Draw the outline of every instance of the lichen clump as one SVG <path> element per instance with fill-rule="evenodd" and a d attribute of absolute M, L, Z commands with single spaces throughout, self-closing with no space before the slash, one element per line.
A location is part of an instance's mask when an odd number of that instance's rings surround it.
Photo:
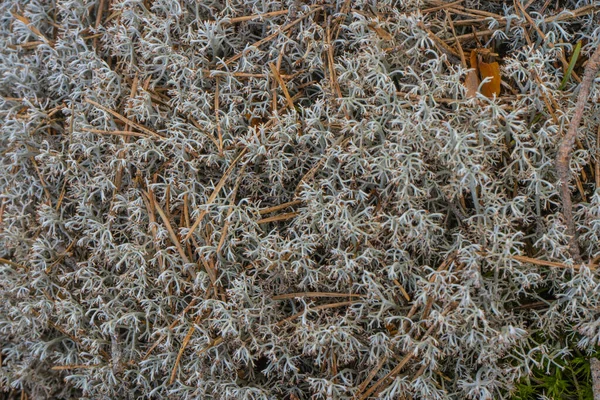
<path fill-rule="evenodd" d="M 4 0 L 0 5 L 0 302 L 1 387 L 37 399 L 312 399 L 508 399 L 524 377 L 569 351 L 559 345 L 568 337 L 584 352 L 593 350 L 600 340 L 600 279 L 595 271 L 600 254 L 600 174 L 597 129 L 600 122 L 600 87 L 593 86 L 571 162 L 573 209 L 583 266 L 574 262 L 565 228 L 554 161 L 559 141 L 568 128 L 585 60 L 600 44 L 597 0 L 509 2 L 470 0 L 448 4 L 435 0 L 329 1 L 211 0 Z M 466 96 L 469 53 L 483 48 L 501 65 L 501 94 Z M 579 59 L 571 57 L 577 41 L 582 41 Z"/>

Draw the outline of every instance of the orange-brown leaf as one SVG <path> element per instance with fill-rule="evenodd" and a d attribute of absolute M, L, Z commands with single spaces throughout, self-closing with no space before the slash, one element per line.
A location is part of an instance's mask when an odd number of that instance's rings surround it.
<path fill-rule="evenodd" d="M 467 98 L 472 98 L 476 96 L 477 90 L 479 86 L 479 79 L 475 70 L 471 70 L 467 75 L 465 81 L 465 86 L 467 90 L 466 94 Z"/>
<path fill-rule="evenodd" d="M 490 76 L 491 80 L 483 84 L 481 88 L 481 93 L 488 97 L 499 96 L 501 87 L 501 81 L 500 68 L 498 62 L 486 63 L 480 60 L 479 65 L 479 71 L 482 81 Z"/>

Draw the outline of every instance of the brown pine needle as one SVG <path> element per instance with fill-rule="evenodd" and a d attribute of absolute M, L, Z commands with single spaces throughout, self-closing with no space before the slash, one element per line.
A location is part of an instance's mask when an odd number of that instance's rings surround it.
<path fill-rule="evenodd" d="M 158 138 L 163 138 L 165 137 L 151 130 L 143 125 L 137 123 L 114 111 L 109 109 L 94 101 L 85 98 L 85 102 L 86 102 L 94 106 L 99 109 L 112 115 L 116 118 L 129 125 L 151 136 Z"/>
<path fill-rule="evenodd" d="M 265 208 L 259 210 L 259 214 L 262 215 L 278 211 L 282 209 L 294 206 L 302 203 L 302 201 L 300 200 L 295 200 L 293 201 L 287 202 L 282 204 Z"/>
<path fill-rule="evenodd" d="M 263 224 L 273 222 L 288 220 L 294 218 L 299 215 L 299 212 L 289 212 L 291 213 L 287 213 L 270 217 L 261 219 L 256 222 L 259 224 Z"/>
<path fill-rule="evenodd" d="M 319 6 L 292 22 L 278 29 L 272 34 L 254 43 L 250 47 L 258 48 L 264 44 L 274 39 L 281 34 L 289 30 L 306 18 L 310 16 L 323 8 Z M 224 63 L 224 65 L 228 65 L 242 58 L 243 54 L 244 53 L 240 53 L 228 59 Z"/>
<path fill-rule="evenodd" d="M 358 390 L 355 396 L 357 396 L 361 394 L 366 388 L 372 380 L 377 374 L 383 366 L 387 360 L 387 357 L 383 357 L 377 365 L 369 374 L 365 380 L 359 385 Z"/>
<path fill-rule="evenodd" d="M 27 26 L 28 29 L 37 36 L 44 42 L 52 47 L 54 46 L 54 43 L 47 38 L 46 37 L 39 29 L 32 25 L 30 20 L 26 17 L 22 15 L 12 12 L 12 16 Z"/>
<path fill-rule="evenodd" d="M 265 13 L 257 14 L 246 16 L 232 18 L 226 21 L 227 23 L 232 24 L 258 19 L 262 19 L 270 17 L 274 17 L 286 14 L 290 11 L 286 9 L 284 10 L 274 11 Z"/>
<path fill-rule="evenodd" d="M 295 106 L 287 88 L 287 87 L 280 74 L 277 68 L 273 63 L 269 63 L 269 66 L 273 75 L 275 79 L 278 83 L 286 99 L 288 106 L 291 110 L 295 110 Z"/>
<path fill-rule="evenodd" d="M 96 129 L 88 128 L 82 128 L 81 130 L 85 132 L 96 133 L 94 134 L 111 135 L 130 137 L 150 137 L 147 135 L 142 133 L 129 131 L 130 130 L 115 130 L 113 131 Z"/>
<path fill-rule="evenodd" d="M 195 330 L 195 325 L 200 321 L 201 315 L 198 315 L 196 319 L 190 328 L 182 344 L 177 356 L 170 378 L 169 384 L 172 384 L 175 380 L 180 360 Z"/>
<path fill-rule="evenodd" d="M 272 297 L 273 300 L 279 300 L 292 299 L 300 297 L 310 298 L 317 297 L 328 297 L 332 298 L 339 297 L 343 298 L 344 297 L 356 297 L 360 298 L 364 296 L 360 294 L 343 293 L 327 292 L 300 292 L 296 293 L 292 293 L 284 294 L 277 295 Z"/>
<path fill-rule="evenodd" d="M 102 364 L 84 365 L 75 364 L 73 365 L 55 366 L 51 368 L 52 370 L 59 371 L 63 370 L 80 369 L 91 369 L 98 368 L 102 367 Z"/>
<path fill-rule="evenodd" d="M 7 259 L 3 258 L 0 257 L 0 263 L 4 263 L 12 266 L 19 269 L 22 269 L 26 271 L 29 269 L 27 267 L 12 261 Z"/>
<path fill-rule="evenodd" d="M 214 201 L 223 187 L 227 179 L 232 172 L 238 161 L 246 154 L 247 150 L 248 149 L 244 148 L 228 168 L 223 175 L 221 179 L 213 191 L 205 205 L 206 209 L 201 211 L 200 214 L 190 229 L 188 233 L 184 238 L 183 241 L 187 241 L 192 236 L 194 232 L 198 227 L 204 217 L 208 213 L 208 208 Z"/>
<path fill-rule="evenodd" d="M 313 307 L 310 308 L 310 311 L 314 311 L 326 309 L 335 308 L 351 305 L 358 301 L 345 301 L 343 302 L 334 303 L 330 304 L 326 304 Z M 275 325 L 282 326 L 286 323 L 292 321 L 297 318 L 303 315 L 305 311 L 302 311 L 295 314 L 280 321 Z"/>
<path fill-rule="evenodd" d="M 177 235 L 176 235 L 168 218 L 158 203 L 158 202 L 154 201 L 155 208 L 162 220 L 165 225 L 170 237 L 178 252 L 186 264 L 190 264 L 191 262 L 185 253 L 178 239 Z M 148 196 L 152 196 L 149 193 L 144 193 Z"/>

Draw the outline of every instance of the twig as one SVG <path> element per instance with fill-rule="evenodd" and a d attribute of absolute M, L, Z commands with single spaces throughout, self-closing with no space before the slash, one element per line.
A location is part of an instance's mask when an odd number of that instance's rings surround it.
<path fill-rule="evenodd" d="M 438 6 L 427 9 L 421 10 L 421 14 L 423 15 L 441 10 L 453 7 L 454 6 L 459 5 L 465 0 L 459 0 L 454 2 L 448 3 Z"/>
<path fill-rule="evenodd" d="M 95 364 L 91 365 L 73 365 L 55 366 L 50 369 L 52 370 L 59 371 L 63 370 L 78 369 L 91 369 L 98 368 L 102 367 L 102 364 Z"/>
<path fill-rule="evenodd" d="M 4 258 L 0 258 L 0 263 L 4 263 L 12 266 L 19 269 L 24 269 L 22 270 L 28 271 L 28 268 L 25 266 L 12 261 Z"/>
<path fill-rule="evenodd" d="M 279 36 L 282 33 L 290 29 L 299 23 L 303 20 L 316 12 L 323 7 L 317 7 L 294 21 L 278 29 L 272 34 L 254 43 L 251 47 L 255 47 L 257 48 Z M 220 64 L 217 68 L 221 68 L 226 65 L 228 65 L 238 60 L 243 57 L 243 52 L 237 54 L 226 60 L 225 60 L 224 64 Z"/>
<path fill-rule="evenodd" d="M 94 101 L 85 98 L 85 102 L 86 102 L 94 106 L 99 109 L 112 115 L 116 118 L 129 125 L 136 128 L 141 131 L 151 136 L 163 139 L 163 136 L 155 132 L 144 126 L 133 121 L 114 111 L 109 109 Z"/>
<path fill-rule="evenodd" d="M 241 22 L 250 21 L 256 19 L 261 19 L 269 17 L 274 17 L 286 14 L 290 11 L 287 9 L 283 10 L 281 10 L 264 13 L 232 18 L 228 20 L 224 21 L 224 23 L 233 24 Z"/>
<path fill-rule="evenodd" d="M 572 268 L 568 265 L 562 263 L 544 260 L 529 257 L 525 256 L 512 255 L 511 258 L 520 262 L 533 264 L 541 266 L 561 268 L 565 269 Z M 597 268 L 592 264 L 585 264 L 590 270 L 594 270 Z M 574 265 L 571 267 L 577 271 L 581 268 L 579 265 Z"/>
<path fill-rule="evenodd" d="M 129 131 L 130 130 L 115 130 L 113 131 L 96 129 L 88 128 L 82 128 L 81 130 L 85 132 L 87 132 L 104 135 L 111 135 L 129 137 L 150 137 L 147 135 L 142 133 Z"/>
<path fill-rule="evenodd" d="M 210 196 L 205 206 L 207 209 L 201 211 L 200 214 L 190 229 L 188 233 L 184 238 L 183 241 L 187 241 L 193 234 L 208 211 L 208 207 L 213 203 L 226 181 L 230 174 L 232 173 L 235 166 L 240 159 L 246 154 L 247 148 L 244 148 L 236 158 L 225 172 L 217 185 Z"/>
<path fill-rule="evenodd" d="M 195 297 L 182 312 L 178 318 L 174 320 L 168 328 L 171 332 L 180 322 L 180 320 L 196 303 L 197 299 Z M 166 336 L 166 334 L 162 334 L 156 342 L 154 343 L 141 360 L 142 361 L 146 360 L 152 352 L 162 341 Z"/>
<path fill-rule="evenodd" d="M 259 224 L 263 224 L 273 222 L 282 221 L 294 218 L 299 215 L 299 212 L 291 212 L 283 214 L 277 215 L 270 217 L 261 219 L 256 222 Z"/>
<path fill-rule="evenodd" d="M 153 194 L 145 193 L 145 194 L 154 204 L 154 206 L 166 227 L 170 237 L 178 252 L 186 264 L 191 264 L 191 262 L 184 251 L 172 226 L 167 216 L 160 206 L 155 200 Z M 195 278 L 195 271 L 189 269 L 189 273 L 193 280 Z"/>
<path fill-rule="evenodd" d="M 578 95 L 574 114 L 567 132 L 560 142 L 556 160 L 556 169 L 558 174 L 560 189 L 560 193 L 563 209 L 563 213 L 567 227 L 567 234 L 570 236 L 569 241 L 569 247 L 571 255 L 577 264 L 581 264 L 582 260 L 578 244 L 578 238 L 573 217 L 572 202 L 571 194 L 569 188 L 569 183 L 571 176 L 570 163 L 572 155 L 572 149 L 577 137 L 577 130 L 582 120 L 586 104 L 594 79 L 600 68 L 600 47 L 598 47 L 588 61 L 584 71 L 584 75 L 579 94 Z"/>
<path fill-rule="evenodd" d="M 215 90 L 214 105 L 216 124 L 217 128 L 218 140 L 218 146 L 219 156 L 223 157 L 223 138 L 221 125 L 220 118 L 219 113 L 220 115 L 219 92 L 219 83 L 220 79 L 217 77 L 215 80 Z"/>
<path fill-rule="evenodd" d="M 359 294 L 344 293 L 326 292 L 299 292 L 297 293 L 290 293 L 277 295 L 272 297 L 273 300 L 278 300 L 293 299 L 299 297 L 311 298 L 312 297 L 363 297 L 363 295 Z"/>
<path fill-rule="evenodd" d="M 170 378 L 169 384 L 172 384 L 175 380 L 180 360 L 195 330 L 195 325 L 200 321 L 202 314 L 198 315 L 190 328 L 182 344 L 177 356 Z"/>
<path fill-rule="evenodd" d="M 296 205 L 301 204 L 303 200 L 296 200 L 288 202 L 285 203 L 270 207 L 264 208 L 260 210 L 259 209 L 259 214 L 262 215 L 281 210 L 282 209 Z M 599 133 L 600 131 L 600 126 L 599 128 Z"/>
<path fill-rule="evenodd" d="M 352 305 L 358 301 L 346 301 L 342 302 L 321 305 L 310 308 L 309 311 L 314 311 L 326 309 L 342 307 L 348 305 Z M 286 323 L 291 321 L 303 315 L 307 310 L 303 310 L 295 314 L 280 321 L 275 325 L 282 326 Z"/>
<path fill-rule="evenodd" d="M 592 382 L 593 400 L 600 400 L 600 361 L 595 357 L 590 359 L 590 367 L 592 378 Z"/>
<path fill-rule="evenodd" d="M 279 71 L 276 66 L 272 63 L 269 63 L 269 66 L 273 75 L 273 76 L 281 88 L 290 109 L 293 110 L 295 109 L 295 106 L 287 88 L 287 87 L 281 76 Z"/>
<path fill-rule="evenodd" d="M 26 17 L 16 13 L 11 13 L 13 17 L 21 22 L 33 33 L 37 36 L 44 42 L 52 47 L 54 47 L 54 43 L 45 36 L 37 27 L 33 26 L 30 20 Z"/>

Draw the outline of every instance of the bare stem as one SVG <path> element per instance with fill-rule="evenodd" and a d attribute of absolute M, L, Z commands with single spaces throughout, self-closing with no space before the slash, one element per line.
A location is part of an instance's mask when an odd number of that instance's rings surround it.
<path fill-rule="evenodd" d="M 563 207 L 563 213 L 567 227 L 567 233 L 570 237 L 569 242 L 569 247 L 572 257 L 578 264 L 582 263 L 573 216 L 571 193 L 569 189 L 569 182 L 571 178 L 570 163 L 572 156 L 572 149 L 577 136 L 577 130 L 581 122 L 588 97 L 595 77 L 600 67 L 600 47 L 598 47 L 587 63 L 584 74 L 573 117 L 567 133 L 562 139 L 560 143 L 556 160 L 556 168 L 560 184 L 560 195 Z"/>

